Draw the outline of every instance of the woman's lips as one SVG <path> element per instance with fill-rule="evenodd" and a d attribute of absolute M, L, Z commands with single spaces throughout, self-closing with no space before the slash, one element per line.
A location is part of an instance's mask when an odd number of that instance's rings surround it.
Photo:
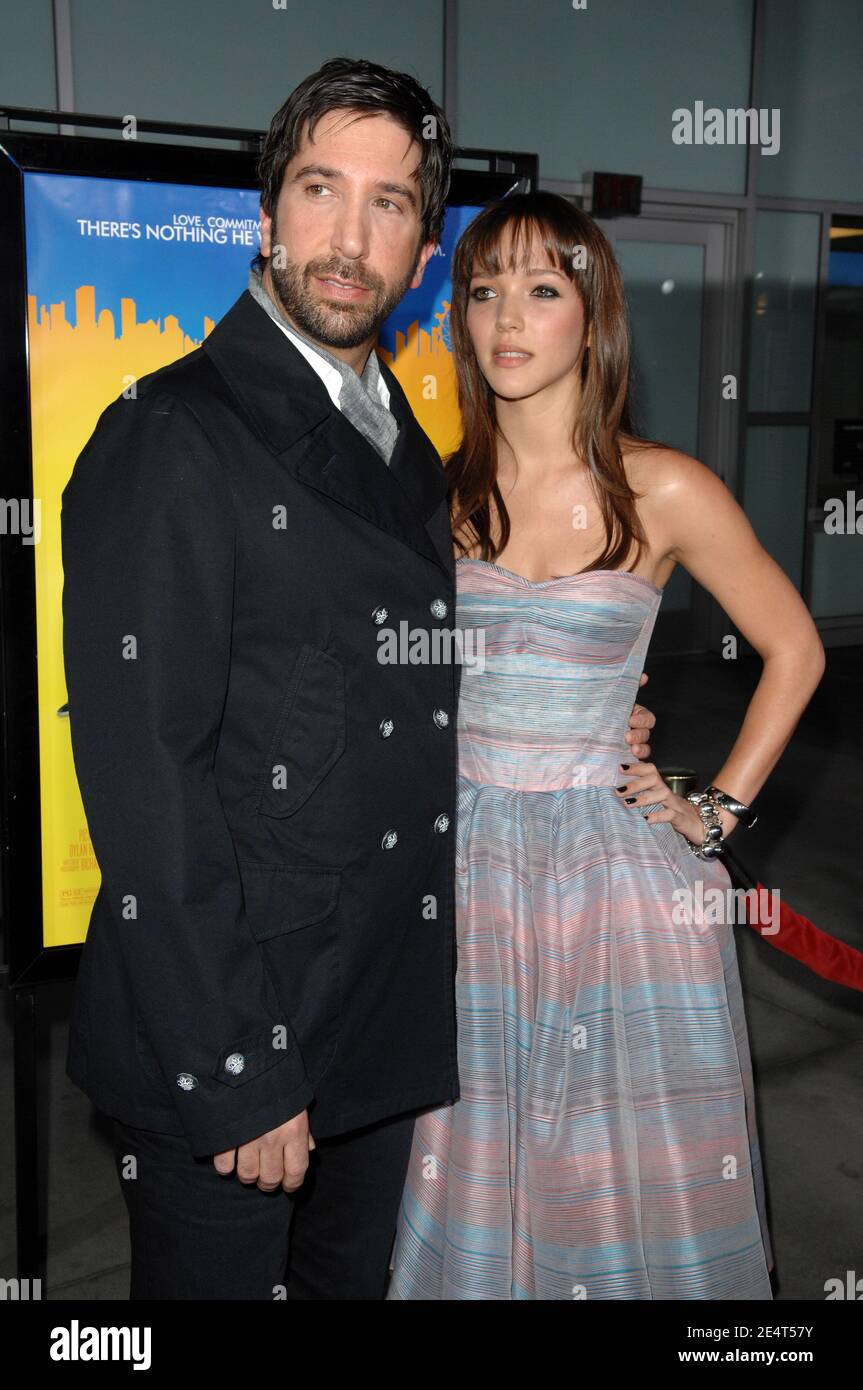
<path fill-rule="evenodd" d="M 523 365 L 532 358 L 532 354 L 515 350 L 503 350 L 493 353 L 493 360 L 496 365 L 508 368 L 517 367 Z"/>

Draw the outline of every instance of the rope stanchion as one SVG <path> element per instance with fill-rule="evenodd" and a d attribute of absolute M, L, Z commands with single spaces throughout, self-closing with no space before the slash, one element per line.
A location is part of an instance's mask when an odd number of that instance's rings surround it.
<path fill-rule="evenodd" d="M 827 980 L 863 992 L 863 953 L 819 929 L 808 919 L 795 911 L 779 897 L 779 931 L 761 932 L 759 914 L 750 900 L 746 900 L 746 923 L 772 946 L 799 961 L 810 970 Z M 770 899 L 770 890 L 754 879 L 726 843 L 722 859 L 735 885 L 748 893 L 754 890 L 757 895 L 755 903 Z"/>

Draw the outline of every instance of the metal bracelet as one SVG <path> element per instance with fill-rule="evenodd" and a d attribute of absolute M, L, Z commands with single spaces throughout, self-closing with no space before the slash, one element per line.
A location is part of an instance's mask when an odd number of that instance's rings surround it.
<path fill-rule="evenodd" d="M 744 825 L 748 828 L 754 826 L 758 818 L 757 814 L 748 806 L 725 792 L 721 789 L 712 784 L 706 790 L 706 795 L 710 797 L 724 809 L 730 812 Z"/>
<path fill-rule="evenodd" d="M 705 828 L 705 836 L 701 845 L 697 846 L 684 837 L 691 853 L 704 860 L 712 859 L 723 853 L 724 847 L 723 832 L 717 803 L 708 792 L 692 792 L 685 798 L 694 805 L 698 811 Z"/>

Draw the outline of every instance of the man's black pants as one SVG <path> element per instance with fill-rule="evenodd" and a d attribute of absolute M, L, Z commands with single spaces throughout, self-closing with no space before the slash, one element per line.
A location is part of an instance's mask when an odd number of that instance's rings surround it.
<path fill-rule="evenodd" d="M 383 1300 L 417 1110 L 336 1137 L 316 1139 L 303 1185 L 290 1194 L 279 1188 L 270 1193 L 217 1172 L 210 1157 L 194 1159 L 184 1138 L 131 1127 L 114 1119 L 114 1154 L 129 1215 L 132 1261 L 130 1300 L 255 1300 L 294 1299 Z"/>

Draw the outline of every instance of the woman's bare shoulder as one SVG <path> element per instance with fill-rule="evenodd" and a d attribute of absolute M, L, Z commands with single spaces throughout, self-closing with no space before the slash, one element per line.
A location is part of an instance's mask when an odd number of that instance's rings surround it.
<path fill-rule="evenodd" d="M 661 494 L 667 501 L 670 495 L 692 496 L 724 486 L 712 471 L 697 459 L 681 451 L 665 445 L 622 439 L 621 450 L 628 481 L 635 490 L 650 498 Z"/>

